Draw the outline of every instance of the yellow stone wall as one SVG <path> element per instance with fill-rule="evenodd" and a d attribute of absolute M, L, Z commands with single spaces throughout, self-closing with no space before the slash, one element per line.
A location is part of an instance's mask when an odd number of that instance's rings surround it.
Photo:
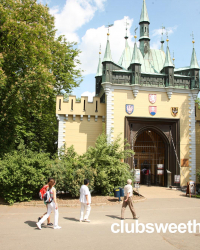
<path fill-rule="evenodd" d="M 100 102 L 100 97 L 94 97 L 92 102 L 88 102 L 88 97 L 81 97 L 81 102 L 76 102 L 76 96 L 69 96 L 69 102 L 64 101 L 63 96 L 57 96 L 56 105 L 56 114 L 64 117 L 64 124 L 63 135 L 62 139 L 65 140 L 65 144 L 67 148 L 73 145 L 75 150 L 78 154 L 82 154 L 86 152 L 89 146 L 95 146 L 96 138 L 102 133 L 103 125 L 105 118 L 105 104 Z M 73 111 L 71 108 L 71 102 L 73 99 Z M 97 107 L 97 111 L 96 108 L 96 101 L 98 102 Z M 83 109 L 84 105 L 85 100 L 85 110 Z M 75 117 L 72 116 L 75 115 Z"/>
<path fill-rule="evenodd" d="M 83 115 L 83 119 L 84 120 L 80 121 L 80 116 L 76 116 L 75 122 L 74 120 L 73 122 L 73 117 L 69 116 L 67 121 L 66 122 L 65 135 L 66 147 L 68 147 L 72 145 L 74 145 L 75 151 L 79 154 L 83 155 L 82 154 L 86 152 L 88 147 L 91 146 L 95 146 L 95 143 L 97 138 L 102 132 L 103 123 L 102 122 L 102 117 L 98 118 L 97 122 L 95 122 L 95 120 L 94 116 L 90 118 L 90 121 L 88 121 L 88 117 Z"/>
<path fill-rule="evenodd" d="M 156 118 L 168 118 L 173 119 L 174 117 L 171 114 L 171 107 L 179 107 L 179 114 L 174 118 L 179 118 L 180 120 L 180 159 L 189 159 L 189 105 L 188 94 L 183 94 L 173 93 L 170 100 L 169 100 L 166 92 L 153 92 L 139 91 L 136 98 L 133 97 L 133 92 L 130 90 L 114 90 L 114 138 L 121 133 L 122 139 L 124 139 L 124 117 L 127 116 L 142 117 L 151 118 L 155 117 Z M 186 178 L 181 178 L 181 185 L 186 185 L 186 182 L 189 181 L 189 167 L 182 167 L 181 169 Z M 125 104 L 134 104 L 134 112 L 130 115 L 127 114 L 125 110 Z M 148 99 L 149 94 L 157 94 L 157 100 L 155 104 L 151 104 Z M 149 110 L 149 106 L 157 106 L 157 112 L 155 116 L 150 115 Z"/>

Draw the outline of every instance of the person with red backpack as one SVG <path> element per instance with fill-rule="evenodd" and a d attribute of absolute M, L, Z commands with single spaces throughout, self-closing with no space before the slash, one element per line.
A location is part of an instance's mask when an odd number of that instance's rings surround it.
<path fill-rule="evenodd" d="M 51 180 L 52 179 L 54 179 L 50 177 L 49 179 L 48 177 L 48 182 L 47 184 L 43 186 L 39 193 L 40 199 L 43 200 L 44 196 L 46 193 L 49 186 L 48 185 L 48 184 Z M 53 223 L 50 222 L 50 215 L 47 219 L 47 226 L 53 226 Z M 38 217 L 38 222 L 42 219 L 44 215 L 48 214 L 47 213 L 47 212 L 42 215 L 42 216 Z M 44 202 L 47 208 L 48 210 L 48 207 L 46 203 Z"/>
<path fill-rule="evenodd" d="M 42 229 L 41 226 L 44 221 L 49 217 L 53 209 L 54 213 L 54 229 L 62 229 L 60 228 L 62 227 L 58 226 L 58 219 L 59 215 L 58 210 L 58 206 L 56 198 L 56 189 L 54 188 L 55 182 L 56 181 L 52 178 L 48 184 L 48 188 L 46 194 L 44 196 L 44 200 L 46 204 L 47 202 L 47 212 L 40 221 L 36 223 L 37 228 L 41 230 Z"/>

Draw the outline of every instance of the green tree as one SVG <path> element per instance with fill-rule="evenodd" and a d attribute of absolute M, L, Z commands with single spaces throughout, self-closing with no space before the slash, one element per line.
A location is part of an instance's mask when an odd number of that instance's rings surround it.
<path fill-rule="evenodd" d="M 38 4 L 36 0 L 0 0 L 0 67 L 0 156 L 9 151 L 17 147 L 21 139 L 32 150 L 43 150 L 52 154 L 56 152 L 57 130 L 57 121 L 55 115 L 55 107 L 56 95 L 64 91 L 70 93 L 74 87 L 78 87 L 82 79 L 81 72 L 77 67 L 80 62 L 76 59 L 80 51 L 74 47 L 74 43 L 69 43 L 63 36 L 55 37 L 54 17 L 50 15 L 48 7 Z"/>

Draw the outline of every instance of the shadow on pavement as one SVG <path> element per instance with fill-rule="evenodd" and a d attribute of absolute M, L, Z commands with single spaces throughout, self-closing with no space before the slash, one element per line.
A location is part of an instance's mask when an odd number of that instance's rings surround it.
<path fill-rule="evenodd" d="M 35 227 L 36 229 L 36 222 L 34 221 L 25 221 L 24 223 L 29 225 L 31 227 Z"/>
<path fill-rule="evenodd" d="M 25 221 L 24 223 L 29 225 L 29 226 L 37 229 L 36 222 L 37 221 Z M 42 224 L 42 228 L 50 228 L 52 227 Z"/>
<path fill-rule="evenodd" d="M 79 220 L 75 218 L 69 217 L 63 217 L 63 218 L 68 220 L 75 221 L 79 222 Z"/>
<path fill-rule="evenodd" d="M 108 201 L 113 202 L 118 202 L 119 200 L 119 198 L 114 198 L 112 199 L 108 199 Z"/>
<path fill-rule="evenodd" d="M 114 219 L 118 219 L 121 220 L 121 217 L 112 215 L 106 215 L 106 216 Z"/>

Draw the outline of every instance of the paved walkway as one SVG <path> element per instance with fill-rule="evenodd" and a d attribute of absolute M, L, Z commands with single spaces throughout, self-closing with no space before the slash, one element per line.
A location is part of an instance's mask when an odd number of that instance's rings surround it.
<path fill-rule="evenodd" d="M 149 249 L 156 250 L 169 250 L 182 249 L 186 250 L 191 249 L 195 250 L 200 248 L 200 233 L 157 233 L 117 233 L 115 234 L 111 232 L 111 225 L 114 223 L 121 223 L 120 216 L 121 204 L 110 206 L 96 206 L 92 207 L 91 216 L 90 215 L 91 223 L 90 224 L 78 222 L 80 207 L 71 208 L 65 207 L 59 207 L 59 224 L 63 228 L 60 230 L 54 230 L 45 226 L 40 230 L 36 229 L 35 224 L 38 217 L 45 211 L 45 207 L 13 207 L 2 205 L 0 207 L 0 250 L 21 250 L 51 249 L 84 250 L 88 249 L 103 250 L 120 250 L 124 249 L 145 250 Z M 135 203 L 135 208 L 138 215 L 140 215 L 139 222 L 144 224 L 149 223 L 186 223 L 190 220 L 197 220 L 200 224 L 200 199 L 186 198 L 185 194 L 179 191 L 156 187 L 143 187 L 139 190 L 148 198 L 142 202 Z M 131 219 L 131 214 L 128 207 L 125 214 L 126 218 L 125 223 L 128 223 L 131 230 L 131 223 L 137 223 Z"/>

